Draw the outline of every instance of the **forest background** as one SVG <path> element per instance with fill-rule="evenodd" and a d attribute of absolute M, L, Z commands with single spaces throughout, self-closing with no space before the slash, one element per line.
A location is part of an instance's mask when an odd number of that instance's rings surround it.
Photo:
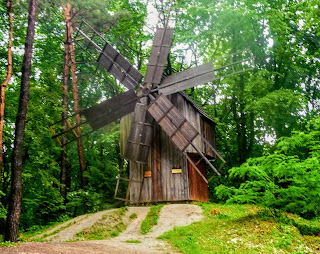
<path fill-rule="evenodd" d="M 175 26 L 175 34 L 166 73 L 176 72 L 211 60 L 217 68 L 233 54 L 240 52 L 250 52 L 253 70 L 224 78 L 197 88 L 185 91 L 217 122 L 217 149 L 227 163 L 222 172 L 223 176 L 214 178 L 210 185 L 210 200 L 216 202 L 255 203 L 274 209 L 296 213 L 306 218 L 320 217 L 320 175 L 319 162 L 320 138 L 319 97 L 320 8 L 316 0 L 277 0 L 273 1 L 255 0 L 242 1 L 234 0 L 199 0 L 183 1 L 177 0 L 171 7 L 171 18 Z M 30 93 L 23 154 L 23 186 L 20 230 L 30 230 L 60 220 L 86 213 L 105 209 L 114 205 L 113 194 L 119 169 L 126 167 L 126 163 L 119 155 L 119 122 L 111 124 L 83 138 L 86 186 L 82 183 L 76 142 L 70 143 L 67 150 L 67 165 L 66 196 L 62 193 L 61 172 L 62 147 L 52 138 L 48 126 L 61 119 L 62 111 L 64 48 L 66 24 L 62 6 L 67 3 L 60 1 L 41 1 L 38 8 L 30 84 Z M 70 1 L 73 11 L 72 24 L 79 25 L 82 19 L 93 25 L 95 29 L 104 34 L 106 40 L 140 70 L 144 74 L 156 24 L 161 24 L 168 13 L 170 1 L 126 0 L 116 1 Z M 3 160 L 0 181 L 0 235 L 4 233 L 11 182 L 11 167 L 15 125 L 19 101 L 21 72 L 28 12 L 28 0 L 13 2 L 13 67 L 12 76 L 5 92 L 4 127 L 3 132 Z M 87 108 L 102 100 L 123 92 L 124 88 L 92 59 L 87 53 L 75 44 L 75 51 L 80 108 Z M 4 81 L 7 74 L 8 15 L 5 1 L 0 2 L 0 78 Z M 69 90 L 69 115 L 74 114 L 71 84 Z"/>

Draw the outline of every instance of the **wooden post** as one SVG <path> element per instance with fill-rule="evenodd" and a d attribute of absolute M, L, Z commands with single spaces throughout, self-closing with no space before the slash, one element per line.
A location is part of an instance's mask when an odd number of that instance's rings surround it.
<path fill-rule="evenodd" d="M 68 2 L 66 10 L 65 15 L 68 31 L 68 38 L 70 49 L 71 68 L 72 78 L 73 95 L 74 103 L 75 117 L 76 125 L 79 125 L 80 125 L 79 102 L 78 95 L 77 79 L 76 74 L 76 65 L 75 54 L 74 50 L 72 33 L 71 18 L 71 10 L 72 6 Z M 77 142 L 79 160 L 81 179 L 82 188 L 85 188 L 86 184 L 86 180 L 84 176 L 85 166 L 83 150 L 83 146 L 81 136 L 81 131 L 80 126 L 78 126 L 76 129 L 78 135 Z"/>

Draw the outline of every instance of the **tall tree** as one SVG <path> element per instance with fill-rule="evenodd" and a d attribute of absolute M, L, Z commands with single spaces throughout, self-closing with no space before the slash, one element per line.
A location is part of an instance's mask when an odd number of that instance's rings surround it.
<path fill-rule="evenodd" d="M 29 8 L 27 32 L 25 44 L 25 50 L 22 67 L 21 87 L 19 104 L 17 117 L 16 118 L 16 126 L 14 144 L 14 148 L 12 158 L 12 164 L 11 168 L 12 174 L 11 179 L 11 191 L 9 201 L 9 205 L 7 217 L 7 223 L 5 236 L 5 240 L 13 242 L 17 241 L 19 230 L 19 225 L 21 209 L 22 187 L 22 164 L 24 141 L 24 136 L 26 123 L 29 98 L 29 88 L 31 69 L 31 64 L 35 29 L 37 6 L 38 8 L 38 0 L 30 0 L 29 4 Z"/>
<path fill-rule="evenodd" d="M 65 131 L 68 127 L 67 123 L 68 111 L 68 92 L 69 70 L 69 52 L 70 48 L 69 44 L 68 27 L 67 22 L 66 20 L 65 33 L 65 42 L 64 55 L 63 78 L 63 83 L 62 106 L 63 110 L 62 115 L 62 126 Z M 66 190 L 67 168 L 67 145 L 65 145 L 62 150 L 61 161 L 61 168 L 60 181 L 61 185 L 60 190 L 61 195 L 64 199 L 65 203 L 66 201 L 66 197 L 67 193 Z M 62 135 L 62 143 L 65 144 L 67 143 L 67 134 Z M 63 6 L 65 16 L 71 11 L 67 9 L 69 6 Z"/>
<path fill-rule="evenodd" d="M 71 19 L 72 19 L 71 15 L 72 7 L 68 2 L 67 7 L 65 13 L 66 22 L 68 31 L 67 33 L 70 52 L 71 66 L 72 79 L 73 97 L 74 103 L 75 119 L 76 125 L 80 124 L 79 103 L 78 89 L 76 71 L 76 67 L 75 52 L 73 42 L 72 32 Z M 81 135 L 81 130 L 80 126 L 76 127 L 77 137 L 77 142 L 78 154 L 80 170 L 82 189 L 86 186 L 86 180 L 84 176 L 85 166 L 83 150 L 83 147 Z"/>
<path fill-rule="evenodd" d="M 9 33 L 8 44 L 8 52 L 7 65 L 8 63 L 7 70 L 7 74 L 5 79 L 1 85 L 0 94 L 0 185 L 1 187 L 2 178 L 3 156 L 3 135 L 4 119 L 5 97 L 5 91 L 8 84 L 11 78 L 12 74 L 12 51 L 13 27 L 13 18 L 12 9 L 13 1 L 11 0 L 6 0 L 6 5 L 8 16 L 8 29 Z"/>

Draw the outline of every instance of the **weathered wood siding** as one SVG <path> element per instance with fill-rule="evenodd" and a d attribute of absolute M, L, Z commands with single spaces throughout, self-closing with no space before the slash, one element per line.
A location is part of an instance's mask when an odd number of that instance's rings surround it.
<path fill-rule="evenodd" d="M 201 129 L 201 133 L 205 138 L 211 145 L 212 147 L 216 149 L 216 143 L 215 130 L 215 126 L 203 117 L 201 117 L 201 121 L 200 123 Z M 204 153 L 209 156 L 215 158 L 217 157 L 209 146 L 205 143 L 204 144 Z"/>
<path fill-rule="evenodd" d="M 120 155 L 123 159 L 125 151 L 129 134 L 132 122 L 132 113 L 121 118 L 120 123 Z"/>
<path fill-rule="evenodd" d="M 189 103 L 186 99 L 184 99 L 182 95 L 178 93 L 168 96 L 173 104 L 175 105 L 186 118 L 197 130 L 203 137 L 209 141 L 215 149 L 215 123 L 211 122 L 201 115 L 194 106 Z M 215 156 L 205 143 L 198 136 L 193 143 L 205 154 L 212 157 L 216 157 Z M 191 145 L 186 150 L 186 152 L 191 153 L 197 153 L 195 149 Z"/>
<path fill-rule="evenodd" d="M 186 160 L 182 153 L 175 146 L 165 133 L 161 130 L 161 172 L 162 192 L 164 201 L 170 201 L 189 200 L 189 183 L 186 164 Z M 172 173 L 172 169 L 181 169 L 183 173 Z"/>
<path fill-rule="evenodd" d="M 132 180 L 130 187 L 130 199 L 132 203 L 145 202 L 178 201 L 192 200 L 208 202 L 208 187 L 200 176 L 196 171 L 187 161 L 183 154 L 174 144 L 167 135 L 156 122 L 154 122 L 152 147 L 149 156 L 148 164 L 130 162 L 130 176 Z M 181 94 L 175 94 L 168 97 L 172 102 L 203 136 L 215 147 L 215 142 L 214 123 L 202 116 L 195 107 L 188 102 Z M 123 155 L 130 127 L 131 116 L 127 116 L 121 120 L 121 155 Z M 206 155 L 213 156 L 212 152 L 208 148 L 200 139 L 194 141 L 198 146 Z M 199 170 L 206 176 L 206 164 L 202 160 L 198 165 Z M 186 151 L 194 158 L 196 158 L 196 151 L 189 146 Z M 181 173 L 173 173 L 171 169 L 181 169 Z M 145 171 L 151 171 L 151 177 L 145 177 Z"/>
<path fill-rule="evenodd" d="M 150 167 L 146 164 L 143 164 L 134 162 L 130 162 L 130 176 L 131 182 L 129 195 L 130 197 L 130 201 L 134 203 L 145 202 L 152 202 L 152 185 L 151 178 L 145 178 L 144 175 L 145 171 L 149 171 Z"/>

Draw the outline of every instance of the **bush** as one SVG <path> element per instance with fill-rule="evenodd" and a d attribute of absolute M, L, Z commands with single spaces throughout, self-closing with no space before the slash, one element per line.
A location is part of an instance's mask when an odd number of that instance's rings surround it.
<path fill-rule="evenodd" d="M 320 133 L 318 130 L 320 126 L 320 118 L 315 118 L 307 127 L 306 133 L 302 133 L 294 132 L 292 137 L 281 138 L 278 142 L 274 153 L 266 156 L 250 159 L 239 167 L 230 169 L 229 174 L 229 178 L 237 182 L 241 182 L 240 187 L 222 185 L 216 188 L 216 194 L 221 200 L 225 200 L 229 203 L 243 203 L 258 204 L 265 207 L 298 214 L 305 218 L 311 218 L 320 216 L 320 152 L 320 142 L 319 144 Z"/>

